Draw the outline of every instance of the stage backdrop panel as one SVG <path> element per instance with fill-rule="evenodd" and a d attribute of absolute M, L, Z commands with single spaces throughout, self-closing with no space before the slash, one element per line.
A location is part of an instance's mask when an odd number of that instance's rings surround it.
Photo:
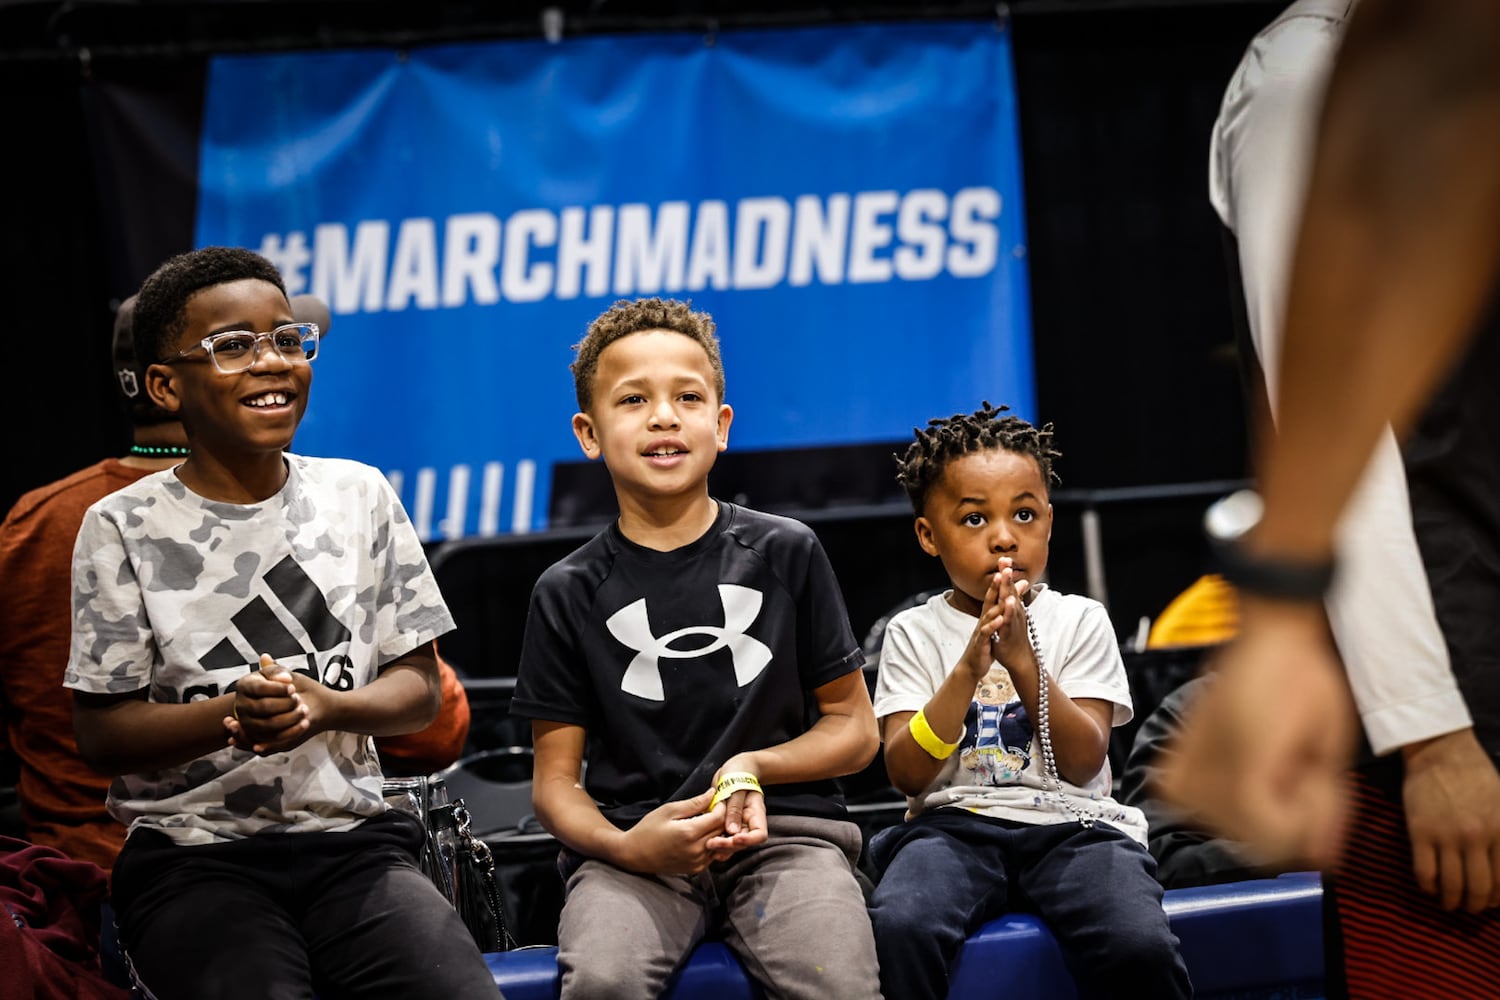
<path fill-rule="evenodd" d="M 917 22 L 799 29 L 613 36 L 218 57 L 209 65 L 201 139 L 195 243 L 245 245 L 276 261 L 291 293 L 314 292 L 330 304 L 336 327 L 317 365 L 312 402 L 294 447 L 303 453 L 357 457 L 387 472 L 427 540 L 546 528 L 554 466 L 582 458 L 569 426 L 576 407 L 569 361 L 589 322 L 617 299 L 657 294 L 685 299 L 716 318 L 735 418 L 730 449 L 773 454 L 901 441 L 928 418 L 973 409 L 985 398 L 1035 416 L 1019 142 L 1009 33 L 992 22 Z"/>

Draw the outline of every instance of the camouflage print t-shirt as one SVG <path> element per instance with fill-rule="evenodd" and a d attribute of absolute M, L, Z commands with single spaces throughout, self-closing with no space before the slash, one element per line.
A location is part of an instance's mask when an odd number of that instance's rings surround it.
<path fill-rule="evenodd" d="M 152 703 L 180 703 L 222 695 L 257 664 L 262 652 L 338 691 L 371 683 L 380 667 L 454 627 L 414 529 L 393 490 L 378 470 L 356 462 L 287 455 L 289 478 L 280 493 L 257 505 L 211 502 L 186 489 L 173 470 L 153 474 L 94 503 L 80 530 L 73 557 L 74 628 L 65 686 L 88 693 L 125 694 L 147 689 Z M 178 767 L 118 777 L 109 790 L 108 809 L 122 823 L 159 829 L 180 844 L 201 844 L 263 833 L 342 830 L 385 810 L 381 771 L 372 738 L 347 732 L 323 732 L 291 751 L 262 757 L 228 746 Z"/>

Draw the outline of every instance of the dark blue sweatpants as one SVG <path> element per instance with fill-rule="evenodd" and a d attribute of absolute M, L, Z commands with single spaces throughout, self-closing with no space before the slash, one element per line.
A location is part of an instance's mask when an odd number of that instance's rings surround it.
<path fill-rule="evenodd" d="M 884 997 L 905 1000 L 946 997 L 950 968 L 964 940 L 988 920 L 1010 911 L 1036 912 L 1055 935 L 1082 996 L 1175 998 L 1192 996 L 1188 974 L 1162 906 L 1162 889 L 1155 877 L 1155 862 L 1147 850 L 1115 827 L 1100 822 L 1087 829 L 1076 821 L 1036 826 L 988 818 L 946 807 L 881 831 L 869 842 L 870 859 L 879 876 L 870 904 Z"/>

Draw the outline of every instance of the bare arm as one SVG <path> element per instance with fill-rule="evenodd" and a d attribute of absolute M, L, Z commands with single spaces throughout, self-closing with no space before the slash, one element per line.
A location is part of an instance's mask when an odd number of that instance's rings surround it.
<path fill-rule="evenodd" d="M 1329 558 L 1339 518 L 1385 423 L 1401 434 L 1472 336 L 1500 267 L 1500 58 L 1500 5 L 1486 0 L 1363 0 L 1352 15 L 1328 88 L 1289 289 L 1276 428 L 1260 427 L 1256 464 L 1266 513 L 1247 544 L 1253 553 L 1306 562 Z M 1241 636 L 1220 657 L 1221 682 L 1196 705 L 1161 780 L 1164 797 L 1271 862 L 1293 857 L 1321 866 L 1335 860 L 1349 804 L 1343 778 L 1353 747 L 1352 706 L 1318 607 L 1244 597 Z M 1493 886 L 1471 885 L 1471 906 Z"/>
<path fill-rule="evenodd" d="M 423 728 L 435 714 L 440 693 L 431 642 L 387 665 L 372 683 L 344 692 L 334 691 L 306 675 L 289 672 L 264 655 L 260 670 L 244 675 L 233 693 L 184 704 L 149 703 L 145 689 L 125 696 L 74 693 L 74 726 L 82 757 L 95 769 L 106 774 L 138 773 L 182 765 L 237 740 L 244 749 L 267 753 L 289 750 L 320 731 L 338 730 L 381 736 Z"/>
<path fill-rule="evenodd" d="M 471 710 L 466 691 L 454 668 L 444 660 L 439 653 L 436 657 L 439 671 L 441 697 L 438 714 L 428 726 L 415 732 L 378 738 L 377 745 L 386 774 L 427 774 L 451 765 L 463 752 L 470 728 Z"/>
<path fill-rule="evenodd" d="M 948 744 L 958 742 L 963 737 L 963 723 L 978 686 L 996 662 L 1004 668 L 1031 718 L 1039 721 L 1039 667 L 1028 636 L 1025 606 L 1022 599 L 1030 583 L 1014 579 L 1009 558 L 999 559 L 999 573 L 987 591 L 974 629 L 963 655 L 922 710 L 935 735 Z M 1053 681 L 1048 686 L 1050 734 L 1060 776 L 1077 785 L 1085 784 L 1101 770 L 1107 753 L 1114 706 L 1100 699 L 1072 699 Z M 917 796 L 935 780 L 945 764 L 922 748 L 909 731 L 913 712 L 896 712 L 884 717 L 885 764 L 893 785 L 906 795 Z"/>
<path fill-rule="evenodd" d="M 1077 785 L 1087 784 L 1098 774 L 1106 758 L 1114 706 L 1100 699 L 1071 699 L 1055 680 L 1048 677 L 1048 721 L 1051 741 L 1059 776 Z M 1009 674 L 1023 704 L 1040 733 L 1040 665 L 1029 638 L 1027 609 L 1022 599 L 1029 584 L 1014 578 L 1009 559 L 1002 557 L 995 585 L 998 594 L 1005 595 L 1000 604 L 1003 614 L 994 643 L 998 660 Z"/>
<path fill-rule="evenodd" d="M 436 717 L 441 703 L 442 690 L 434 643 L 430 641 L 385 665 L 371 683 L 345 691 L 337 691 L 304 674 L 292 674 L 298 693 L 309 704 L 314 730 L 339 730 L 381 737 L 415 732 L 424 728 Z"/>
<path fill-rule="evenodd" d="M 147 689 L 127 695 L 104 695 L 74 691 L 73 712 L 75 735 L 82 759 L 97 772 L 108 775 L 146 772 L 178 766 L 225 747 L 226 732 L 222 720 L 236 700 L 233 694 L 182 704 L 161 704 L 147 701 Z"/>
<path fill-rule="evenodd" d="M 1050 738 L 1059 776 L 1075 785 L 1084 786 L 1098 774 L 1106 758 L 1114 708 L 1112 704 L 1100 699 L 1071 699 L 1054 678 L 1048 678 L 1048 711 Z M 1040 740 L 1039 667 L 1028 644 L 1006 666 L 1024 706 L 1037 728 Z"/>
<path fill-rule="evenodd" d="M 762 749 L 737 754 L 720 767 L 720 773 L 743 771 L 755 774 L 763 785 L 808 782 L 854 773 L 868 765 L 879 748 L 879 736 L 867 687 L 861 672 L 856 670 L 816 688 L 814 694 L 819 710 L 819 719 L 803 733 L 791 740 Z"/>
<path fill-rule="evenodd" d="M 1049 711 L 1052 729 L 1051 735 L 1061 778 L 1083 786 L 1099 772 L 1108 749 L 1107 737 L 1112 721 L 1113 705 L 1098 699 L 1071 699 L 1053 682 L 1049 688 Z M 908 797 L 918 795 L 935 780 L 946 762 L 931 756 L 917 744 L 908 727 L 914 712 L 895 712 L 883 718 L 884 760 L 892 785 Z M 975 691 L 960 671 L 952 671 L 923 710 L 935 734 L 949 744 L 961 738 L 964 718 Z M 1030 685 L 1031 696 L 1021 695 L 1033 719 L 1037 718 L 1035 706 L 1037 691 L 1034 673 Z M 962 697 L 962 707 L 953 707 L 952 700 Z M 1015 682 L 1020 694 L 1020 681 Z"/>
<path fill-rule="evenodd" d="M 1004 620 L 1006 609 L 1000 600 L 998 581 L 992 580 L 986 591 L 976 623 L 959 661 L 945 676 L 938 688 L 922 708 L 922 713 L 934 735 L 947 744 L 957 744 L 964 736 L 964 721 L 977 688 L 997 661 L 998 647 L 994 637 Z M 917 742 L 909 727 L 915 712 L 893 712 L 883 718 L 884 763 L 893 786 L 908 796 L 917 796 L 935 780 L 945 765 L 945 759 L 935 758 Z M 894 642 L 894 636 L 888 634 L 886 642 Z M 1009 560 L 996 564 L 1009 567 Z"/>
<path fill-rule="evenodd" d="M 989 636 L 999 619 L 997 610 L 993 615 L 982 614 L 960 664 L 948 673 L 936 692 L 928 699 L 922 711 L 934 735 L 949 745 L 959 742 L 964 736 L 964 721 L 975 694 L 976 686 L 983 678 L 993 660 Z M 946 762 L 934 757 L 918 744 L 910 729 L 910 723 L 916 712 L 893 712 L 883 718 L 884 761 L 889 779 L 896 789 L 909 796 L 918 796 L 936 779 Z M 972 669 L 965 665 L 971 662 L 977 665 Z M 981 667 L 978 680 L 974 673 Z"/>
<path fill-rule="evenodd" d="M 721 777 L 737 773 L 754 775 L 761 785 L 814 781 L 853 773 L 867 766 L 879 749 L 879 734 L 863 672 L 853 671 L 814 689 L 820 717 L 807 731 L 792 739 L 764 749 L 739 753 L 727 760 L 714 775 L 715 786 Z M 708 844 L 718 861 L 735 852 L 764 842 L 768 834 L 764 795 L 740 788 L 724 799 L 725 814 L 723 836 L 713 837 Z"/>
<path fill-rule="evenodd" d="M 605 818 L 582 784 L 582 766 L 586 732 L 581 726 L 539 721 L 533 723 L 534 772 L 533 785 L 533 807 L 542 826 L 564 844 L 583 856 L 603 860 L 623 869 L 642 873 L 691 874 L 705 869 L 713 858 L 707 844 L 709 838 L 723 832 L 724 806 L 708 811 L 712 790 L 689 799 L 662 804 L 628 830 L 621 830 Z"/>

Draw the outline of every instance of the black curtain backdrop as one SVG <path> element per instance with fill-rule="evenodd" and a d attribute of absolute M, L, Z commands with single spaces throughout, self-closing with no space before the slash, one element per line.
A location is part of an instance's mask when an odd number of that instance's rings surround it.
<path fill-rule="evenodd" d="M 1207 142 L 1222 90 L 1251 35 L 1282 5 L 1248 0 L 1033 0 L 1008 6 L 1014 31 L 1041 417 L 1056 424 L 1065 489 L 1087 491 L 1244 477 L 1246 470 L 1245 430 L 1218 225 L 1207 202 Z M 216 51 L 394 44 L 541 33 L 536 9 L 507 4 L 504 23 L 486 5 L 443 3 L 21 3 L 0 1 L 0 90 L 12 151 L 0 160 L 6 202 L 3 245 L 12 410 L 24 411 L 0 487 L 0 510 L 24 492 L 125 448 L 129 440 L 106 360 L 113 308 L 162 258 L 191 247 L 195 139 L 206 59 Z M 1122 635 L 1158 610 L 1205 567 L 1198 518 L 1206 499 L 1116 502 L 1100 509 L 1111 613 Z M 896 16 L 991 16 L 994 5 L 908 4 L 896 11 L 784 4 L 592 3 L 563 8 L 566 30 L 626 30 L 822 22 Z M 912 559 L 909 519 L 897 512 L 855 522 L 823 521 L 859 632 L 877 607 L 941 581 L 934 564 Z M 1079 504 L 1060 511 L 1051 564 L 1054 585 L 1085 591 Z M 122 117 L 104 112 L 125 102 L 152 109 L 155 147 L 126 161 L 110 151 L 146 138 L 121 132 Z"/>

